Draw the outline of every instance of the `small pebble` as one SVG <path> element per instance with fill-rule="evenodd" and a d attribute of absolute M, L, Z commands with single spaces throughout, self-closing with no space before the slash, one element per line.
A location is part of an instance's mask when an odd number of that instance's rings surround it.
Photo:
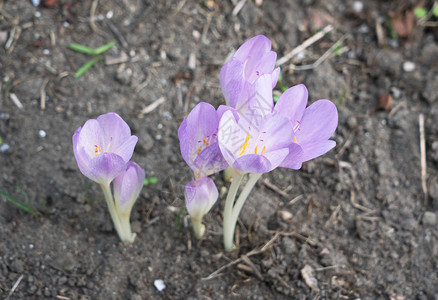
<path fill-rule="evenodd" d="M 48 55 L 50 55 L 50 50 L 48 49 L 43 49 L 42 53 L 47 56 Z"/>
<path fill-rule="evenodd" d="M 434 226 L 436 223 L 436 214 L 434 212 L 428 211 L 426 212 L 425 213 L 423 219 L 423 224 L 427 226 Z"/>
<path fill-rule="evenodd" d="M 363 2 L 359 1 L 354 1 L 353 6 L 353 10 L 357 13 L 358 13 L 362 12 L 363 8 L 364 7 Z"/>
<path fill-rule="evenodd" d="M 358 31 L 358 32 L 362 34 L 366 34 L 369 33 L 369 26 L 365 24 L 363 24 L 359 26 Z"/>
<path fill-rule="evenodd" d="M 40 18 L 41 16 L 41 12 L 37 11 L 34 13 L 35 18 Z"/>
<path fill-rule="evenodd" d="M 312 290 L 317 291 L 319 291 L 318 284 L 317 280 L 313 274 L 314 270 L 313 269 L 310 265 L 305 265 L 305 266 L 301 271 L 302 278 L 303 278 L 307 286 L 309 286 Z"/>
<path fill-rule="evenodd" d="M 66 21 L 65 20 L 62 24 L 64 28 L 69 28 L 70 27 L 70 23 Z"/>
<path fill-rule="evenodd" d="M 7 152 L 10 148 L 9 144 L 5 143 L 4 142 L 1 146 L 0 144 L 0 152 L 2 153 Z"/>
<path fill-rule="evenodd" d="M 410 61 L 407 61 L 403 63 L 403 70 L 406 72 L 410 72 L 414 71 L 416 67 L 415 63 Z"/>
<path fill-rule="evenodd" d="M 38 134 L 41 138 L 45 138 L 46 136 L 46 132 L 43 130 L 39 130 Z"/>
<path fill-rule="evenodd" d="M 389 41 L 389 45 L 393 48 L 397 48 L 399 45 L 399 41 L 394 39 L 393 39 Z"/>
<path fill-rule="evenodd" d="M 201 33 L 199 31 L 195 30 L 192 31 L 192 36 L 194 37 L 195 41 L 199 41 L 201 37 Z"/>
<path fill-rule="evenodd" d="M 401 97 L 401 91 L 400 89 L 396 87 L 392 87 L 391 90 L 391 92 L 394 98 L 397 99 Z"/>
<path fill-rule="evenodd" d="M 32 4 L 37 7 L 38 6 L 40 5 L 41 1 L 42 0 L 32 0 Z"/>
<path fill-rule="evenodd" d="M 109 10 L 106 14 L 106 18 L 108 19 L 112 19 L 114 15 L 114 12 L 110 10 L 110 12 Z"/>
<path fill-rule="evenodd" d="M 154 281 L 154 285 L 159 292 L 163 291 L 166 287 L 166 286 L 163 280 L 159 279 L 155 280 Z"/>

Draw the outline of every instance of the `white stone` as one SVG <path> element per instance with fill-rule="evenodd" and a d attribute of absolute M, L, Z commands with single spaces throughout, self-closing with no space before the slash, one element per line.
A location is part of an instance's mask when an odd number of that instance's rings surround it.
<path fill-rule="evenodd" d="M 403 70 L 406 72 L 410 72 L 414 71 L 416 67 L 415 63 L 410 61 L 407 61 L 403 63 Z"/>
<path fill-rule="evenodd" d="M 166 287 L 166 286 L 163 280 L 159 279 L 155 280 L 154 281 L 154 285 L 159 292 L 163 291 Z"/>

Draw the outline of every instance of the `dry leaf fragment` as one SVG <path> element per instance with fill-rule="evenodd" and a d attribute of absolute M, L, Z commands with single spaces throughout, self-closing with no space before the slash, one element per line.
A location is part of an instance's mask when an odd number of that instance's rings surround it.
<path fill-rule="evenodd" d="M 370 112 L 370 116 L 374 115 L 376 111 L 383 110 L 387 111 L 390 109 L 392 102 L 392 95 L 390 94 L 384 94 L 380 96 L 378 103 L 371 113 Z"/>

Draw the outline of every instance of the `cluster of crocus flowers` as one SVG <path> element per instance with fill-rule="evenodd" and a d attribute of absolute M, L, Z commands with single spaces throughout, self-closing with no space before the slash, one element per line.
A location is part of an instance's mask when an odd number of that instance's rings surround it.
<path fill-rule="evenodd" d="M 234 176 L 225 202 L 223 222 L 224 246 L 227 251 L 232 250 L 234 233 L 238 216 L 249 194 L 262 174 L 281 167 L 299 170 L 304 162 L 324 154 L 335 146 L 335 142 L 329 139 L 337 128 L 338 118 L 336 106 L 330 100 L 319 100 L 307 107 L 308 93 L 305 85 L 298 85 L 290 88 L 283 93 L 275 105 L 271 94 L 277 82 L 280 72 L 279 68 L 275 69 L 276 53 L 271 50 L 271 42 L 264 36 L 256 36 L 245 43 L 238 49 L 233 58 L 224 65 L 220 73 L 220 81 L 226 104 L 221 106 L 216 110 L 209 104 L 202 102 L 196 105 L 181 125 L 178 132 L 182 156 L 194 173 L 193 179 L 186 187 L 186 205 L 192 221 L 193 228 L 197 237 L 202 237 L 205 231 L 202 218 L 211 208 L 218 198 L 217 188 L 211 178 L 207 176 L 227 168 L 231 169 Z M 249 178 L 236 201 L 236 196 L 241 182 L 245 174 L 249 174 Z"/>
<path fill-rule="evenodd" d="M 133 161 L 130 161 L 136 144 L 139 139 L 135 136 L 131 135 L 131 130 L 127 124 L 120 116 L 115 113 L 108 113 L 98 117 L 97 119 L 91 119 L 86 122 L 83 127 L 79 127 L 73 135 L 73 151 L 79 168 L 83 175 L 96 182 L 102 187 L 107 205 L 116 230 L 120 238 L 124 242 L 133 242 L 135 238 L 135 234 L 131 232 L 130 219 L 131 210 L 134 204 L 139 195 L 145 179 L 145 173 L 143 169 Z M 113 193 L 111 190 L 111 182 L 113 186 Z"/>

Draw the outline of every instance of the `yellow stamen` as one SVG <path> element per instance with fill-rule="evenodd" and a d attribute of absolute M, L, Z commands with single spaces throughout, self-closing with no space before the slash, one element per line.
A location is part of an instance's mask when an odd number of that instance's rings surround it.
<path fill-rule="evenodd" d="M 102 152 L 101 148 L 97 145 L 95 145 L 95 150 L 94 151 L 96 156 L 97 156 Z"/>
<path fill-rule="evenodd" d="M 244 144 L 241 146 L 239 156 L 243 154 L 244 153 L 247 146 L 249 146 L 249 134 L 246 135 L 248 136 L 246 136 Z"/>
<path fill-rule="evenodd" d="M 264 155 L 266 152 L 266 147 L 265 145 L 262 149 L 261 155 Z"/>
<path fill-rule="evenodd" d="M 198 153 L 197 151 L 198 156 L 199 154 L 202 150 L 202 148 L 199 148 Z"/>
<path fill-rule="evenodd" d="M 255 154 L 257 154 L 257 145 L 255 148 Z"/>
<path fill-rule="evenodd" d="M 297 141 L 296 137 L 294 137 L 293 142 L 296 143 L 297 143 Z"/>

